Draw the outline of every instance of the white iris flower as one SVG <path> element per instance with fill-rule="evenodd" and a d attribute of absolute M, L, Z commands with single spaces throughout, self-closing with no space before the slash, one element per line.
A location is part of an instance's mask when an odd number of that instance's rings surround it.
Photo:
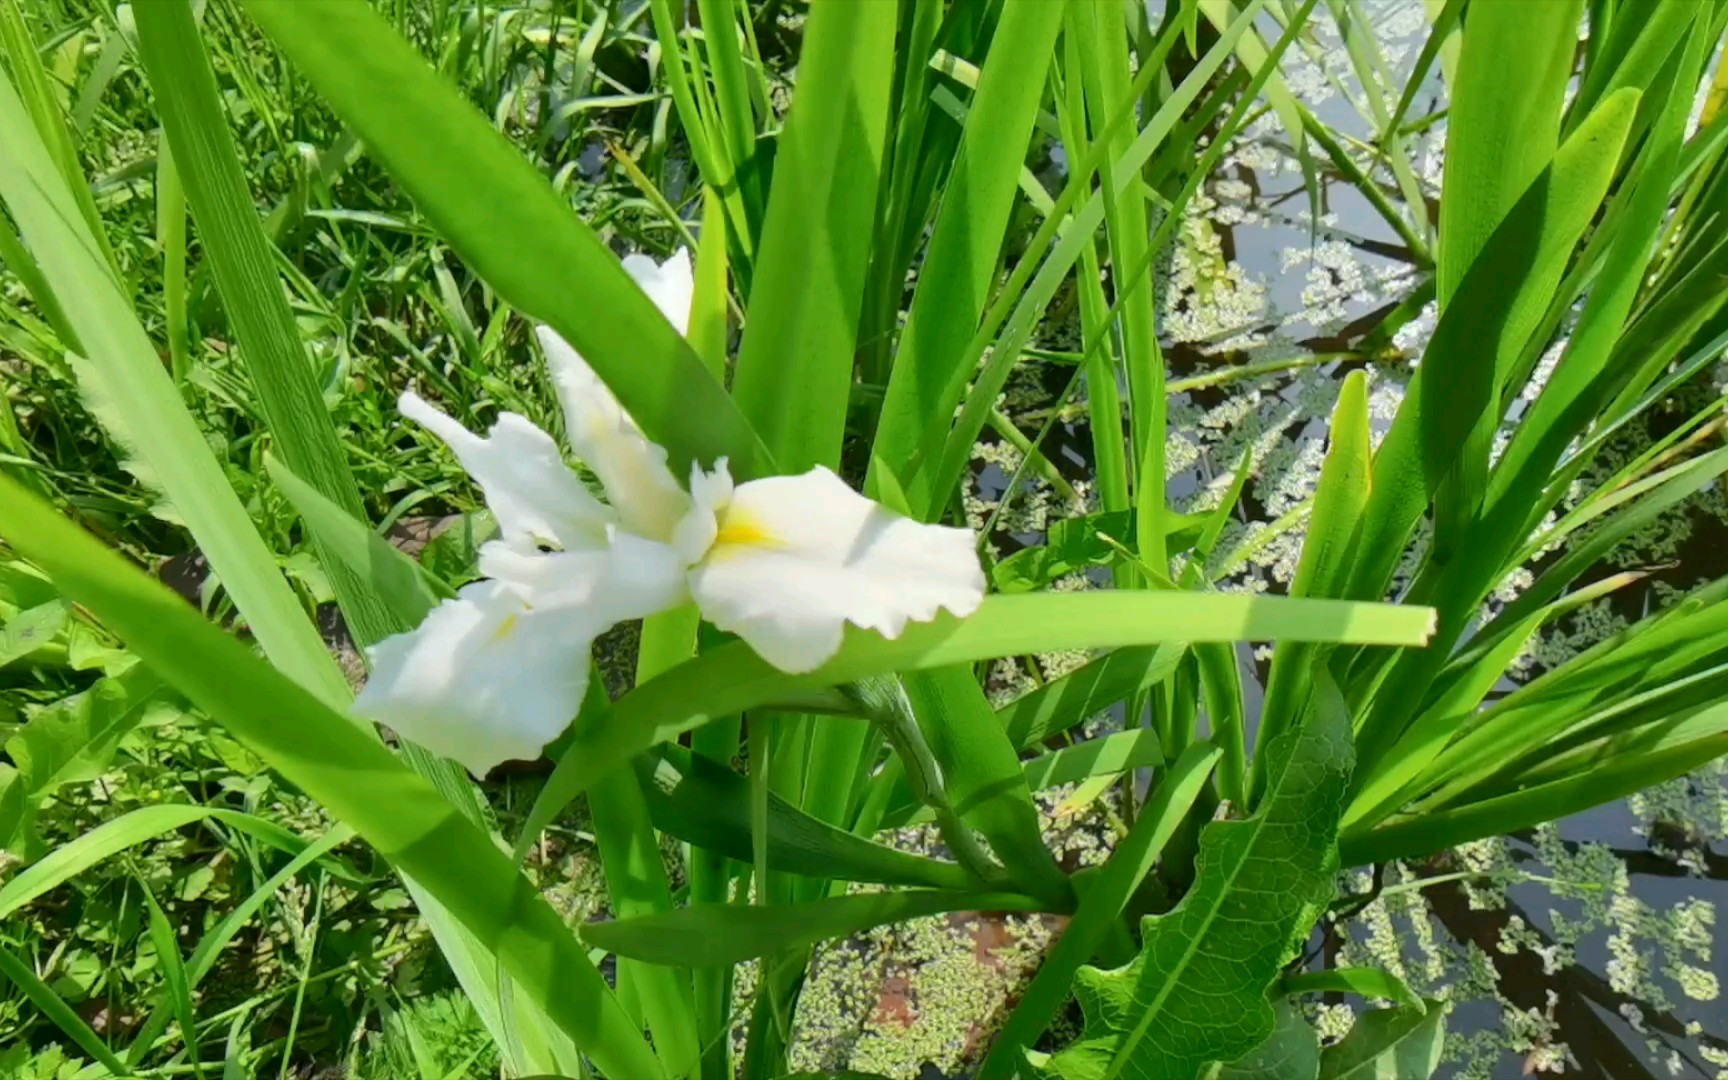
<path fill-rule="evenodd" d="M 479 580 L 439 605 L 415 630 L 386 639 L 370 651 L 372 675 L 355 704 L 357 714 L 388 724 L 403 735 L 481 775 L 503 760 L 536 756 L 575 716 L 587 685 L 592 641 L 612 625 L 695 601 L 706 620 L 739 636 L 783 672 L 808 672 L 835 655 L 848 622 L 894 639 L 909 621 L 932 620 L 940 610 L 969 616 L 983 599 L 984 579 L 970 530 L 912 522 L 857 494 L 826 467 L 734 485 L 723 457 L 708 471 L 693 467 L 688 492 L 670 472 L 665 449 L 650 442 L 577 352 L 548 328 L 537 330 L 562 405 L 572 449 L 604 485 L 607 504 L 590 494 L 550 436 L 518 414 L 504 413 L 483 437 L 408 391 L 398 408 L 447 443 L 481 490 L 500 527 L 500 537 L 481 547 Z M 662 266 L 643 256 L 627 256 L 623 265 L 681 333 L 686 330 L 693 288 L 689 256 L 682 250 Z"/>

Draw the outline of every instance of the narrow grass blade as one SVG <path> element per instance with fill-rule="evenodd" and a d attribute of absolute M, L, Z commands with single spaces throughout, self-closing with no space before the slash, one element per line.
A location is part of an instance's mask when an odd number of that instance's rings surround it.
<path fill-rule="evenodd" d="M 164 995 L 177 1023 L 194 1076 L 203 1080 L 204 1074 L 199 1062 L 200 1047 L 191 990 L 183 957 L 180 952 L 175 929 L 144 879 L 135 873 L 135 880 L 144 899 L 148 917 L 149 935 L 156 954 L 157 963 L 162 973 Z"/>
<path fill-rule="evenodd" d="M 0 943 L 0 977 L 12 982 L 27 999 L 50 1021 L 115 1077 L 136 1076 L 107 1046 L 74 1009 L 37 975 L 27 962 L 9 949 L 4 943 Z"/>
<path fill-rule="evenodd" d="M 1029 788 L 1039 790 L 1057 785 L 1076 783 L 1096 777 L 1118 775 L 1127 770 L 1164 764 L 1164 755 L 1155 732 L 1148 728 L 1138 728 L 1084 741 L 1072 746 L 1051 752 L 1025 762 L 1023 768 Z"/>
<path fill-rule="evenodd" d="M 1450 108 L 1436 280 L 1441 313 L 1448 311 L 1477 259 L 1491 257 L 1486 247 L 1553 159 L 1560 129 L 1560 112 L 1574 57 L 1573 35 L 1582 13 L 1582 0 L 1562 0 L 1518 12 L 1497 4 L 1485 19 L 1468 19 Z M 1451 475 L 1435 494 L 1435 549 L 1443 555 L 1456 546 L 1482 501 L 1493 433 L 1502 411 L 1501 383 L 1524 342 L 1514 339 L 1509 352 L 1495 349 L 1494 382 L 1478 389 L 1465 383 L 1459 405 L 1472 419 L 1468 434 L 1450 457 Z M 1600 167 L 1612 178 L 1624 132 L 1599 146 Z M 1552 283 L 1530 297 L 1545 308 Z M 1592 215 L 1606 189 L 1606 180 L 1589 200 Z M 1462 315 L 1482 318 L 1477 305 L 1466 301 Z M 1540 275 L 1540 263 L 1532 259 L 1530 269 Z"/>
<path fill-rule="evenodd" d="M 954 665 L 907 674 L 903 682 L 918 726 L 940 770 L 940 782 L 951 807 L 963 824 L 983 834 L 1017 886 L 1053 904 L 1069 904 L 1070 884 L 1043 841 L 1037 809 L 1014 748 L 996 719 L 969 665 Z"/>
<path fill-rule="evenodd" d="M 1343 1040 L 1322 1050 L 1320 1080 L 1374 1080 L 1389 1076 L 1407 1080 L 1427 1080 L 1438 1069 L 1443 1049 L 1447 1003 L 1436 999 L 1400 1008 L 1370 1010 L 1357 1017 L 1356 1023 Z"/>
<path fill-rule="evenodd" d="M 371 636 L 371 641 L 415 626 L 441 600 L 456 595 L 453 590 L 298 475 L 266 456 L 266 469 L 326 553 L 331 564 L 342 566 L 382 603 L 384 609 L 380 622 L 384 632 Z"/>
<path fill-rule="evenodd" d="M 1367 999 L 1389 1000 L 1422 1012 L 1425 1008 L 1422 999 L 1415 995 L 1401 979 L 1377 967 L 1354 967 L 1301 972 L 1284 977 L 1279 984 L 1279 992 L 1288 995 L 1311 993 L 1351 993 Z"/>
<path fill-rule="evenodd" d="M 188 982 L 194 989 L 214 966 L 221 951 L 284 884 L 313 864 L 324 858 L 331 850 L 354 837 L 353 829 L 338 824 L 318 840 L 310 844 L 240 902 L 225 913 L 220 921 L 204 933 L 186 963 Z M 171 1017 L 169 1003 L 160 1001 L 127 1049 L 126 1059 L 134 1065 L 152 1050 Z"/>
<path fill-rule="evenodd" d="M 1445 179 L 1441 203 L 1438 276 L 1440 308 L 1447 308 L 1496 229 L 1556 152 L 1564 92 L 1570 74 L 1583 6 L 1581 0 L 1560 0 L 1535 6 L 1484 4 L 1466 21 L 1455 85 L 1451 88 Z"/>
<path fill-rule="evenodd" d="M 674 910 L 658 834 L 654 830 L 644 792 L 635 774 L 626 768 L 599 778 L 590 794 L 589 807 L 611 906 L 617 918 L 651 917 Z M 695 1027 L 695 1005 L 687 962 L 650 966 L 626 958 L 619 963 L 619 983 L 635 999 L 649 1028 L 654 1049 L 669 1076 L 686 1076 L 696 1068 L 701 1055 Z M 607 719 L 603 708 L 595 716 L 600 723 Z M 597 688 L 601 681 L 596 677 L 590 685 Z"/>
<path fill-rule="evenodd" d="M 1375 456 L 1371 491 L 1352 552 L 1349 597 L 1382 596 L 1412 529 L 1454 469 L 1476 423 L 1498 400 L 1498 376 L 1523 347 L 1561 275 L 1575 243 L 1599 207 L 1636 109 L 1637 92 L 1627 90 L 1604 102 L 1524 194 L 1489 241 L 1436 330 L 1398 414 Z"/>
<path fill-rule="evenodd" d="M 1117 322 L 1106 324 L 1106 332 L 1119 334 L 1129 394 L 1130 430 L 1129 461 L 1136 515 L 1136 540 L 1141 559 L 1157 573 L 1166 573 L 1168 562 L 1165 538 L 1165 431 L 1167 410 L 1164 363 L 1153 322 L 1157 305 L 1150 276 L 1131 277 L 1131 271 L 1149 255 L 1152 238 L 1140 168 L 1119 175 L 1115 159 L 1125 155 L 1135 140 L 1128 129 L 1106 137 L 1099 131 L 1100 142 L 1109 148 L 1099 172 Z M 1109 5 L 1071 4 L 1065 9 L 1067 32 L 1072 40 L 1080 69 L 1067 72 L 1069 79 L 1079 78 L 1094 129 L 1104 129 L 1112 102 L 1121 100 L 1131 83 L 1126 21 Z M 1238 50 L 1259 44 L 1251 32 L 1238 39 Z"/>
<path fill-rule="evenodd" d="M 1017 750 L 1025 750 L 1100 714 L 1129 697 L 1144 692 L 1173 675 L 1187 647 L 1180 644 L 1137 646 L 1118 649 L 997 709 L 997 718 Z"/>
<path fill-rule="evenodd" d="M 1371 491 L 1372 453 L 1366 374 L 1358 370 L 1346 377 L 1333 413 L 1330 444 L 1322 466 L 1315 502 L 1290 593 L 1294 596 L 1340 596 L 1349 570 L 1346 556 Z M 1256 744 L 1262 747 L 1291 726 L 1307 705 L 1315 668 L 1321 663 L 1322 649 L 1308 643 L 1287 643 L 1274 652 Z M 1265 783 L 1267 763 L 1258 755 L 1253 767 L 1253 789 Z"/>
<path fill-rule="evenodd" d="M 166 804 L 138 808 L 101 825 L 64 844 L 13 877 L 0 891 L 0 919 L 7 917 L 44 894 L 128 848 L 188 824 L 210 819 L 248 833 L 262 842 L 295 855 L 307 847 L 296 835 L 268 820 L 237 811 L 191 804 Z M 353 884 L 364 881 L 364 877 L 334 859 L 327 865 L 338 876 Z"/>
<path fill-rule="evenodd" d="M 1728 752 L 1728 731 L 1647 754 L 1616 756 L 1583 773 L 1482 802 L 1387 823 L 1375 829 L 1347 832 L 1339 839 L 1342 864 L 1347 867 L 1427 855 L 1476 840 L 1528 828 L 1616 800 L 1690 772 Z"/>
<path fill-rule="evenodd" d="M 187 294 L 188 290 L 187 259 L 187 214 L 183 184 L 168 140 L 165 134 L 158 142 L 157 194 L 157 241 L 163 252 L 163 279 L 164 329 L 170 353 L 170 369 L 176 383 L 183 385 L 191 372 Z"/>
<path fill-rule="evenodd" d="M 24 121 L 34 129 L 81 219 L 83 230 L 90 236 L 93 249 L 110 273 L 118 273 L 118 265 L 103 228 L 100 214 L 83 172 L 75 136 L 69 126 L 24 19 L 20 0 L 0 0 L 0 50 L 4 51 L 16 91 L 29 115 Z M 18 117 L 8 117 L 8 125 Z"/>

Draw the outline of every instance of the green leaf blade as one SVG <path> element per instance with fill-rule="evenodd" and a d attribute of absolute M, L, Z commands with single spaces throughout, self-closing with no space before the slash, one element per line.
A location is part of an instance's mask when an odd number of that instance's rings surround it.
<path fill-rule="evenodd" d="M 1070 1080 L 1094 1077 L 1157 1080 L 1199 1076 L 1210 1062 L 1236 1060 L 1268 1038 L 1276 1021 L 1266 993 L 1314 918 L 1334 893 L 1337 830 L 1352 761 L 1349 719 L 1336 689 L 1331 688 L 1308 725 L 1289 733 L 1266 750 L 1284 767 L 1275 768 L 1260 810 L 1247 821 L 1215 822 L 1202 831 L 1195 886 L 1173 912 L 1143 921 L 1143 951 L 1129 966 L 1111 972 L 1083 968 L 1074 985 L 1088 1022 L 1080 1042 L 1050 1059 L 1050 1070 Z"/>
<path fill-rule="evenodd" d="M 732 391 L 738 407 L 755 424 L 783 470 L 796 473 L 817 465 L 837 467 L 844 433 L 859 318 L 870 260 L 876 202 L 885 143 L 898 3 L 822 4 L 812 6 L 797 73 L 794 101 L 780 140 L 749 304 L 750 313 L 737 362 Z M 717 31 L 729 39 L 730 24 Z"/>

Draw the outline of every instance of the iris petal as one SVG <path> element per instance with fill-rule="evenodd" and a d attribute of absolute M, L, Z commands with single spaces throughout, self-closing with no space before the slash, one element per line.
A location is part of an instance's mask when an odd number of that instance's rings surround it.
<path fill-rule="evenodd" d="M 573 451 L 600 478 L 608 497 L 626 527 L 642 536 L 669 540 L 672 530 L 690 507 L 689 500 L 669 469 L 666 450 L 648 440 L 606 385 L 570 345 L 544 325 L 536 329 L 566 420 L 566 430 Z"/>
<path fill-rule="evenodd" d="M 480 582 L 464 587 L 456 598 L 440 603 L 414 631 L 392 636 L 368 651 L 373 673 L 353 706 L 358 715 L 384 723 L 435 753 L 454 759 L 480 777 L 505 760 L 535 758 L 575 717 L 588 683 L 591 643 L 604 626 L 579 609 L 538 610 L 503 582 Z"/>
<path fill-rule="evenodd" d="M 847 622 L 895 639 L 909 621 L 927 621 L 942 611 L 967 616 L 981 603 L 985 582 L 970 530 L 918 523 L 895 514 L 852 490 L 827 468 L 817 467 L 802 475 L 766 478 L 740 485 L 716 511 L 714 540 L 705 557 L 690 572 L 691 591 L 706 618 L 722 629 L 734 632 L 780 670 L 798 674 L 818 667 L 838 651 Z"/>
<path fill-rule="evenodd" d="M 486 436 L 477 435 L 411 391 L 400 395 L 399 412 L 428 429 L 451 448 L 466 471 L 480 487 L 504 537 L 531 546 L 540 542 L 567 549 L 604 545 L 607 527 L 616 516 L 592 495 L 562 457 L 552 437 L 516 413 L 503 413 Z"/>

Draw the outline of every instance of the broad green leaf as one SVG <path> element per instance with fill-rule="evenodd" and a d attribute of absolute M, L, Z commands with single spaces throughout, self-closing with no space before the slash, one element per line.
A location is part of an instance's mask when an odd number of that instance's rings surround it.
<path fill-rule="evenodd" d="M 682 908 L 666 914 L 635 919 L 585 923 L 580 930 L 585 942 L 624 956 L 656 963 L 701 966 L 726 964 L 808 946 L 829 938 L 842 938 L 881 925 L 956 911 L 1040 911 L 1035 899 L 1015 893 L 962 891 L 905 890 L 842 896 L 795 905 L 714 905 Z"/>
<path fill-rule="evenodd" d="M 1373 1010 L 1360 1015 L 1344 1038 L 1321 1053 L 1320 1080 L 1428 1080 L 1438 1068 L 1444 1041 L 1446 1006 L 1443 1002 L 1430 1000 L 1411 1007 Z"/>
<path fill-rule="evenodd" d="M 753 861 L 749 782 L 726 766 L 669 743 L 659 749 L 658 756 L 638 758 L 636 765 L 654 822 L 660 830 L 693 844 L 718 851 L 740 862 Z M 768 800 L 768 859 L 776 869 L 815 878 L 960 889 L 977 885 L 958 865 L 889 848 L 822 821 L 771 793 Z M 863 720 L 830 718 L 820 722 L 863 726 Z"/>
<path fill-rule="evenodd" d="M 1484 253 L 1490 238 L 1556 151 L 1564 92 L 1571 72 L 1583 4 L 1580 0 L 1562 0 L 1535 5 L 1484 4 L 1466 20 L 1457 72 L 1449 104 L 1445 177 L 1441 202 L 1438 283 L 1442 311 L 1449 307 L 1472 266 Z"/>
<path fill-rule="evenodd" d="M 314 5 L 247 0 L 244 6 L 320 92 L 326 103 L 364 138 L 370 154 L 386 167 L 457 253 L 510 305 L 552 327 L 586 358 L 647 435 L 670 451 L 676 474 L 725 455 L 739 481 L 772 472 L 769 454 L 720 384 L 626 273 L 602 240 L 580 220 L 540 173 L 363 0 L 332 0 Z"/>
<path fill-rule="evenodd" d="M 1222 1067 L 1214 1080 L 1317 1080 L 1321 1064 L 1321 1050 L 1318 1031 L 1289 1000 L 1280 1000 L 1273 1005 L 1276 1019 L 1272 1034 L 1252 1052 Z"/>
<path fill-rule="evenodd" d="M 93 396 L 127 452 L 141 460 L 186 525 L 267 654 L 288 675 L 329 702 L 343 701 L 348 692 L 344 679 L 219 467 L 132 309 L 130 296 L 123 290 L 26 115 L 10 81 L 0 74 L 0 193 L 78 336 L 86 362 L 79 366 L 86 394 Z"/>
<path fill-rule="evenodd" d="M 1000 1080 L 1015 1074 L 1022 1053 L 1043 1033 L 1067 1001 L 1074 976 L 1095 953 L 1118 921 L 1131 895 L 1150 870 L 1201 791 L 1220 753 L 1201 744 L 1189 748 L 1169 769 L 1138 816 L 1128 835 L 1119 843 L 1098 875 L 1084 890 L 1078 910 L 1005 1023 L 978 1072 L 975 1080 Z"/>
<path fill-rule="evenodd" d="M 886 137 L 898 3 L 820 4 L 811 7 L 802 39 L 792 105 L 778 142 L 770 193 L 749 298 L 749 315 L 734 372 L 733 393 L 739 409 L 756 427 L 782 469 L 797 473 L 816 465 L 838 468 L 852 381 L 853 358 L 875 224 L 874 216 Z M 734 32 L 730 22 L 707 36 L 730 41 Z M 715 67 L 717 84 L 725 68 Z"/>
<path fill-rule="evenodd" d="M 0 624 L 0 668 L 20 661 L 53 642 L 67 625 L 70 615 L 70 607 L 60 600 L 53 600 L 12 615 Z"/>
<path fill-rule="evenodd" d="M 1125 1077 L 1164 1080 L 1200 1076 L 1210 1062 L 1236 1060 L 1266 1040 L 1276 1023 L 1267 991 L 1335 890 L 1337 824 L 1342 811 L 1352 761 L 1350 723 L 1340 693 L 1327 682 L 1319 688 L 1316 709 L 1302 727 L 1289 732 L 1265 749 L 1274 762 L 1259 810 L 1248 820 L 1215 822 L 1202 830 L 1194 886 L 1172 912 L 1142 921 L 1142 952 L 1126 967 L 1112 971 L 1082 968 L 1074 986 L 1087 1021 L 1080 1041 L 1050 1059 L 1049 1069 L 1066 1080 Z"/>
<path fill-rule="evenodd" d="M 961 135 L 959 150 L 943 194 L 886 391 L 873 446 L 893 468 L 915 515 L 922 518 L 946 503 L 946 492 L 933 488 L 936 461 L 911 473 L 912 455 L 934 415 L 948 416 L 973 371 L 954 366 L 984 311 L 1000 259 L 1007 223 L 1016 198 L 1016 181 L 1028 147 L 1065 6 L 1061 4 L 1018 4 L 1005 6 L 989 46 Z"/>
<path fill-rule="evenodd" d="M 158 700 L 162 681 L 143 665 L 137 663 L 121 675 L 102 678 L 87 689 L 37 711 L 4 745 L 18 771 L 16 797 L 23 800 L 23 816 L 27 821 L 37 803 L 63 784 L 94 779 L 106 768 L 121 740 L 142 720 L 149 705 Z M 9 841 L 7 830 L 0 828 L 0 845 Z"/>
<path fill-rule="evenodd" d="M 442 796 L 430 781 L 409 770 L 369 732 L 254 656 L 247 648 L 204 620 L 183 601 L 6 479 L 0 476 L 0 535 L 46 571 L 67 596 L 91 610 L 164 678 L 285 777 L 354 828 L 399 869 L 436 898 L 457 921 L 493 951 L 504 970 L 605 1070 L 619 1075 L 658 1076 L 658 1063 L 596 969 L 557 915 L 485 832 Z"/>

